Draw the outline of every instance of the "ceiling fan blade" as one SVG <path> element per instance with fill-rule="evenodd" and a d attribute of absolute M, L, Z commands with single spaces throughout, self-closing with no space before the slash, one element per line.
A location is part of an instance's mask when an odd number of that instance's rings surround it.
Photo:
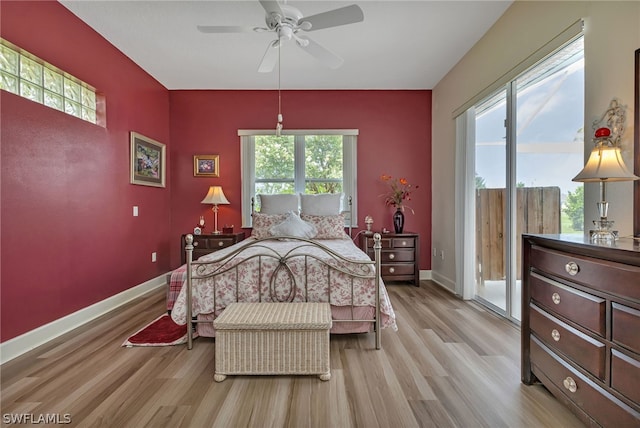
<path fill-rule="evenodd" d="M 298 46 L 317 59 L 323 64 L 332 69 L 337 69 L 343 64 L 344 60 L 340 57 L 327 49 L 313 40 L 303 36 L 299 36 L 299 38 L 308 43 L 298 43 Z"/>
<path fill-rule="evenodd" d="M 326 28 L 349 24 L 364 21 L 364 14 L 360 7 L 354 4 L 349 6 L 344 7 L 302 18 L 298 21 L 298 25 L 303 25 L 302 22 L 308 22 L 311 24 L 311 28 L 306 31 L 313 31 Z M 305 29 L 304 26 L 301 28 Z"/>
<path fill-rule="evenodd" d="M 285 16 L 277 1 L 264 0 L 260 0 L 260 3 L 267 13 L 267 15 L 270 15 L 277 14 L 281 16 Z"/>
<path fill-rule="evenodd" d="M 262 59 L 257 72 L 263 73 L 267 73 L 273 70 L 278 59 L 279 40 L 275 40 L 269 44 L 267 49 Z"/>
<path fill-rule="evenodd" d="M 237 33 L 250 32 L 254 31 L 253 27 L 237 26 L 208 26 L 198 25 L 197 28 L 200 32 L 205 33 Z"/>

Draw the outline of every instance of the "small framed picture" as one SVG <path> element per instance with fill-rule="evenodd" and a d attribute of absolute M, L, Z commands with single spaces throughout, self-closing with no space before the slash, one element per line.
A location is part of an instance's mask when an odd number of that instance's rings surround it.
<path fill-rule="evenodd" d="M 219 155 L 194 155 L 194 176 L 198 177 L 219 177 Z"/>
<path fill-rule="evenodd" d="M 163 144 L 135 132 L 130 132 L 130 183 L 134 184 L 159 187 L 165 187 L 166 167 L 166 146 Z"/>

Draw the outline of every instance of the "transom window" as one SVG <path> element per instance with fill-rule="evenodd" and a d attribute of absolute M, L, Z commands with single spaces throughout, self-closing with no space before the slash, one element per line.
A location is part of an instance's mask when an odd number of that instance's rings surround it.
<path fill-rule="evenodd" d="M 97 123 L 96 106 L 96 91 L 85 83 L 30 54 L 3 39 L 0 39 L 0 89 L 7 91 L 95 124 Z"/>
<path fill-rule="evenodd" d="M 355 220 L 356 192 L 355 180 L 356 172 L 356 152 L 357 130 L 285 131 L 281 137 L 265 131 L 240 131 L 242 150 L 242 201 L 243 227 L 251 227 L 251 201 L 257 194 L 300 193 L 314 194 L 323 193 L 344 193 L 343 209 L 348 210 L 348 197 L 352 198 L 351 215 Z M 254 210 L 259 211 L 259 200 L 255 199 Z"/>

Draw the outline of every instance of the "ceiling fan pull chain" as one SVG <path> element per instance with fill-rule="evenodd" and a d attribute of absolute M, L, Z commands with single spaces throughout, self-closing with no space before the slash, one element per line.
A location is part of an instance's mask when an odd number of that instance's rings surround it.
<path fill-rule="evenodd" d="M 283 127 L 283 117 L 281 113 L 281 44 L 278 48 L 278 112 L 276 130 L 276 136 L 281 136 L 281 132 Z"/>

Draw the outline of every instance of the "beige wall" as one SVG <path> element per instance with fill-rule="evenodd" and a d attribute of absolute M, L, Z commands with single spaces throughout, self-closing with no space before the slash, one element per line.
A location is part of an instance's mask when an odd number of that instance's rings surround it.
<path fill-rule="evenodd" d="M 610 1 L 592 2 L 552 2 L 516 1 L 484 36 L 438 84 L 433 91 L 432 152 L 433 184 L 432 244 L 438 251 L 445 250 L 445 260 L 433 257 L 432 268 L 434 279 L 454 291 L 456 278 L 455 241 L 455 218 L 450 214 L 455 212 L 455 126 L 453 112 L 535 52 L 576 21 L 583 18 L 585 23 L 585 150 L 590 151 L 593 145 L 589 137 L 592 121 L 601 116 L 613 97 L 627 105 L 627 128 L 622 141 L 624 155 L 627 165 L 632 165 L 633 152 L 633 90 L 634 50 L 640 47 L 640 1 L 614 2 Z M 607 188 L 608 198 L 611 204 L 609 218 L 614 220 L 622 236 L 633 234 L 632 183 L 611 183 Z M 585 202 L 585 223 L 589 224 L 596 216 L 595 202 L 599 199 L 598 185 L 587 184 Z"/>

